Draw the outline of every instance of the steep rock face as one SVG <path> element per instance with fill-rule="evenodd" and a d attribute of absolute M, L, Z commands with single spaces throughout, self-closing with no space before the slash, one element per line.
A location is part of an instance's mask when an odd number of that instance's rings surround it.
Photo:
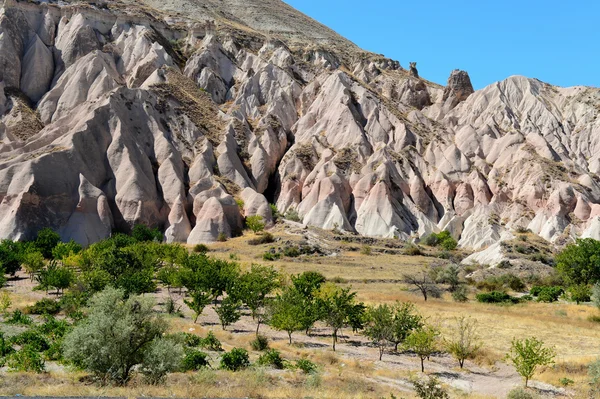
<path fill-rule="evenodd" d="M 520 226 L 560 245 L 580 235 L 600 236 L 600 193 L 599 90 L 581 87 L 563 89 L 522 77 L 511 77 L 474 93 L 467 72 L 453 71 L 445 89 L 403 69 L 399 63 L 362 50 L 277 0 L 265 2 L 167 0 L 142 2 L 153 7 L 140 9 L 137 2 L 111 2 L 107 8 L 51 2 L 40 4 L 4 0 L 0 20 L 0 237 L 31 238 L 41 227 L 51 227 L 85 245 L 109 235 L 113 229 L 126 230 L 138 222 L 162 228 L 167 241 L 194 244 L 241 233 L 244 216 L 259 215 L 272 224 L 271 203 L 282 213 L 295 210 L 304 223 L 327 229 L 342 229 L 372 236 L 414 239 L 434 231 L 449 230 L 462 246 L 477 249 L 492 247 Z"/>

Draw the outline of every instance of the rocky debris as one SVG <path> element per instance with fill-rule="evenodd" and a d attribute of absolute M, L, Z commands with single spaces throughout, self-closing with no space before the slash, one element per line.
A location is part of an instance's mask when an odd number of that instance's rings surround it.
<path fill-rule="evenodd" d="M 41 227 L 50 227 L 86 245 L 109 234 L 113 227 L 126 230 L 138 222 L 161 227 L 168 242 L 200 243 L 240 234 L 245 216 L 261 215 L 269 225 L 272 221 L 270 202 L 305 226 L 406 241 L 448 229 L 461 246 L 483 251 L 472 257 L 481 263 L 500 262 L 506 251 L 495 243 L 513 240 L 513 231 L 521 226 L 559 246 L 579 236 L 600 237 L 600 121 L 600 90 L 582 87 L 559 88 L 517 75 L 473 93 L 467 72 L 453 71 L 446 89 L 419 78 L 415 62 L 407 73 L 397 62 L 365 52 L 279 1 L 206 1 L 206 9 L 189 0 L 120 2 L 118 7 L 98 8 L 64 2 L 41 4 L 5 0 L 0 19 L 0 238 L 32 237 Z"/>
<path fill-rule="evenodd" d="M 447 85 L 444 91 L 442 99 L 448 109 L 453 109 L 461 102 L 465 101 L 474 91 L 469 75 L 466 71 L 453 70 L 448 80 Z"/>

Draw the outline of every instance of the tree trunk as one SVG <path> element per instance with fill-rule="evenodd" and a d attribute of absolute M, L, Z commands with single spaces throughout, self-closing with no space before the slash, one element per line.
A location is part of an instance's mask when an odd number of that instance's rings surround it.
<path fill-rule="evenodd" d="M 529 378 L 527 377 L 525 377 L 525 388 L 529 387 L 528 386 L 528 382 Z"/>
<path fill-rule="evenodd" d="M 382 347 L 380 347 L 380 354 L 379 359 L 381 362 L 382 358 L 384 352 L 384 348 Z"/>
<path fill-rule="evenodd" d="M 395 342 L 395 344 L 394 351 L 397 352 L 398 350 L 399 342 Z"/>
<path fill-rule="evenodd" d="M 333 350 L 335 353 L 336 349 L 337 335 L 337 330 L 334 329 L 332 336 L 333 336 Z"/>
<path fill-rule="evenodd" d="M 424 301 L 426 302 L 428 298 L 427 292 L 426 290 L 422 290 L 423 295 L 424 297 Z"/>
<path fill-rule="evenodd" d="M 424 359 L 425 358 L 421 357 L 421 368 L 423 374 L 424 372 Z"/>
<path fill-rule="evenodd" d="M 289 339 L 289 343 L 291 346 L 292 342 L 292 332 L 288 332 Z"/>
<path fill-rule="evenodd" d="M 196 316 L 194 320 L 194 324 L 196 324 L 198 319 L 200 315 L 201 314 L 196 314 Z"/>
<path fill-rule="evenodd" d="M 463 369 L 464 363 L 464 359 L 460 359 L 459 362 L 460 368 Z"/>
<path fill-rule="evenodd" d="M 259 334 L 259 330 L 261 323 L 260 319 L 258 319 L 256 331 L 256 336 L 260 335 Z"/>

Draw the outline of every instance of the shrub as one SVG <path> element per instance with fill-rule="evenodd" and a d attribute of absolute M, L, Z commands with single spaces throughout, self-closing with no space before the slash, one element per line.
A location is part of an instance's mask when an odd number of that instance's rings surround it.
<path fill-rule="evenodd" d="M 32 319 L 26 315 L 22 313 L 19 309 L 15 309 L 10 316 L 6 321 L 6 323 L 11 324 L 31 325 L 32 323 Z"/>
<path fill-rule="evenodd" d="M 286 246 L 283 250 L 283 255 L 287 257 L 294 258 L 299 257 L 301 254 L 301 252 L 299 248 L 295 246 Z"/>
<path fill-rule="evenodd" d="M 208 350 L 217 352 L 219 351 L 223 351 L 221 343 L 216 337 L 212 331 L 209 331 L 209 332 L 206 337 L 202 339 L 200 344 L 199 346 L 203 348 Z"/>
<path fill-rule="evenodd" d="M 81 245 L 72 240 L 66 243 L 60 242 L 52 249 L 52 258 L 58 260 L 63 260 L 72 255 L 80 253 L 83 249 Z"/>
<path fill-rule="evenodd" d="M 569 287 L 568 291 L 570 300 L 579 304 L 583 302 L 588 302 L 591 300 L 592 292 L 589 286 L 584 284 L 574 285 Z"/>
<path fill-rule="evenodd" d="M 263 255 L 263 260 L 268 261 L 275 261 L 280 259 L 281 258 L 281 254 L 277 253 L 275 253 L 268 251 L 270 252 L 265 252 Z"/>
<path fill-rule="evenodd" d="M 588 367 L 588 372 L 590 388 L 592 395 L 600 393 L 600 358 L 592 362 Z"/>
<path fill-rule="evenodd" d="M 153 229 L 141 224 L 136 224 L 132 230 L 131 236 L 138 242 L 153 242 L 151 241 L 162 242 L 163 240 L 163 235 L 158 228 Z"/>
<path fill-rule="evenodd" d="M 284 217 L 286 219 L 290 221 L 301 223 L 302 221 L 297 211 L 293 209 L 289 209 L 286 213 Z"/>
<path fill-rule="evenodd" d="M 34 242 L 35 247 L 38 248 L 43 255 L 47 259 L 52 259 L 52 251 L 57 245 L 61 240 L 60 235 L 49 228 L 44 228 L 38 232 L 37 236 Z"/>
<path fill-rule="evenodd" d="M 44 298 L 37 302 L 33 305 L 26 308 L 29 314 L 41 315 L 45 314 L 52 315 L 59 314 L 61 307 L 59 302 L 55 300 Z"/>
<path fill-rule="evenodd" d="M 2 240 L 0 243 L 0 264 L 4 270 L 4 273 L 0 273 L 0 277 L 4 277 L 4 274 L 15 275 L 15 273 L 21 269 L 21 265 L 23 256 L 23 248 L 21 243 L 8 240 Z"/>
<path fill-rule="evenodd" d="M 42 352 L 49 349 L 50 345 L 44 336 L 40 333 L 34 330 L 27 330 L 15 336 L 11 337 L 10 342 L 14 344 L 18 345 L 22 347 L 28 346 L 33 349 L 39 352 Z"/>
<path fill-rule="evenodd" d="M 224 232 L 220 232 L 218 235 L 217 240 L 219 242 L 224 242 L 228 241 L 228 237 L 227 236 Z"/>
<path fill-rule="evenodd" d="M 459 302 L 467 302 L 468 300 L 468 295 L 467 297 L 468 292 L 467 287 L 464 285 L 459 285 L 452 293 L 452 297 L 454 301 Z"/>
<path fill-rule="evenodd" d="M 254 246 L 268 244 L 275 242 L 275 238 L 274 237 L 271 233 L 267 232 L 265 232 L 265 233 L 258 237 L 249 240 L 247 244 Z"/>
<path fill-rule="evenodd" d="M 424 244 L 430 246 L 435 247 L 439 246 L 443 249 L 447 251 L 455 250 L 458 244 L 454 238 L 451 235 L 449 231 L 443 231 L 437 234 L 432 233 L 423 239 Z"/>
<path fill-rule="evenodd" d="M 548 302 L 546 303 L 556 302 L 559 298 L 564 292 L 563 287 L 553 286 L 535 286 L 530 289 L 530 294 L 536 297 L 539 302 Z"/>
<path fill-rule="evenodd" d="M 28 345 L 24 345 L 20 350 L 13 353 L 9 356 L 7 364 L 10 370 L 22 372 L 31 372 L 40 373 L 45 370 L 45 362 L 41 355 L 37 350 L 37 349 Z"/>
<path fill-rule="evenodd" d="M 511 296 L 504 292 L 493 291 L 491 292 L 478 294 L 476 297 L 477 301 L 481 303 L 519 303 L 519 299 Z"/>
<path fill-rule="evenodd" d="M 205 367 L 210 367 L 210 364 L 208 360 L 208 356 L 206 353 L 193 349 L 188 349 L 185 351 L 185 355 L 182 362 L 182 371 L 196 371 L 201 369 Z"/>
<path fill-rule="evenodd" d="M 307 359 L 300 359 L 295 362 L 295 368 L 301 370 L 306 374 L 313 374 L 317 372 L 318 368 L 316 364 L 311 361 Z"/>
<path fill-rule="evenodd" d="M 246 226 L 255 233 L 258 233 L 263 231 L 265 227 L 265 224 L 263 220 L 263 217 L 259 215 L 255 215 L 251 216 L 246 217 Z"/>
<path fill-rule="evenodd" d="M 515 388 L 508 393 L 507 398 L 508 399 L 536 399 L 538 395 L 535 395 L 532 393 L 521 387 L 517 387 L 519 388 Z"/>
<path fill-rule="evenodd" d="M 404 249 L 403 254 L 409 256 L 420 256 L 423 254 L 421 250 L 418 246 L 411 244 Z"/>
<path fill-rule="evenodd" d="M 272 216 L 274 221 L 277 222 L 277 221 L 281 216 L 281 215 L 276 205 L 274 204 L 269 204 L 269 206 L 271 210 Z"/>
<path fill-rule="evenodd" d="M 284 362 L 281 356 L 280 352 L 274 349 L 270 349 L 272 350 L 268 350 L 259 357 L 257 364 L 261 366 L 270 366 L 277 369 L 284 369 Z"/>
<path fill-rule="evenodd" d="M 180 333 L 176 334 L 177 339 L 186 347 L 193 348 L 198 347 L 202 345 L 202 340 L 203 340 L 200 336 L 193 334 L 185 332 Z"/>
<path fill-rule="evenodd" d="M 372 250 L 371 246 L 367 245 L 362 246 L 360 253 L 363 255 L 368 256 L 370 256 L 372 254 Z"/>
<path fill-rule="evenodd" d="M 209 248 L 207 245 L 203 244 L 198 244 L 194 246 L 194 252 L 199 253 L 205 253 L 209 252 Z"/>
<path fill-rule="evenodd" d="M 417 379 L 413 379 L 411 382 L 413 386 L 418 397 L 424 399 L 449 399 L 449 395 L 445 389 L 441 386 L 439 380 L 435 377 L 430 377 L 425 381 Z"/>
<path fill-rule="evenodd" d="M 183 348 L 171 340 L 158 338 L 152 341 L 145 351 L 140 370 L 148 383 L 155 385 L 163 382 L 167 374 L 179 370 L 183 359 Z"/>
<path fill-rule="evenodd" d="M 267 337 L 259 334 L 254 340 L 252 340 L 250 344 L 253 350 L 258 351 L 263 351 L 269 348 L 269 342 Z"/>
<path fill-rule="evenodd" d="M 245 349 L 239 348 L 234 348 L 229 352 L 223 354 L 221 359 L 220 366 L 221 369 L 232 371 L 238 371 L 246 368 L 250 366 L 250 363 L 248 353 Z"/>
<path fill-rule="evenodd" d="M 130 378 L 133 368 L 143 362 L 148 350 L 154 351 L 157 344 L 152 342 L 161 337 L 167 328 L 166 322 L 153 311 L 154 303 L 150 297 L 133 296 L 123 300 L 125 293 L 122 289 L 108 288 L 93 296 L 90 302 L 88 318 L 76 326 L 71 332 L 66 335 L 64 345 L 65 357 L 76 365 L 90 371 L 103 381 L 113 381 L 119 384 L 125 384 Z"/>
<path fill-rule="evenodd" d="M 0 359 L 14 352 L 14 350 L 12 346 L 8 340 L 4 337 L 4 333 L 0 331 Z"/>

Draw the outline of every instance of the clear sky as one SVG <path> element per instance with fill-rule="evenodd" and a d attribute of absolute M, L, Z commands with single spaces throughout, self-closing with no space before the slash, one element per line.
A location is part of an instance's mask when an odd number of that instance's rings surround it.
<path fill-rule="evenodd" d="M 561 86 L 585 85 L 600 87 L 600 1 L 596 0 L 396 0 L 283 0 L 294 7 L 333 29 L 366 50 L 400 61 L 405 69 L 411 61 L 417 61 L 420 76 L 444 85 L 452 69 L 467 69 L 476 90 L 512 75 L 523 75 Z"/>

